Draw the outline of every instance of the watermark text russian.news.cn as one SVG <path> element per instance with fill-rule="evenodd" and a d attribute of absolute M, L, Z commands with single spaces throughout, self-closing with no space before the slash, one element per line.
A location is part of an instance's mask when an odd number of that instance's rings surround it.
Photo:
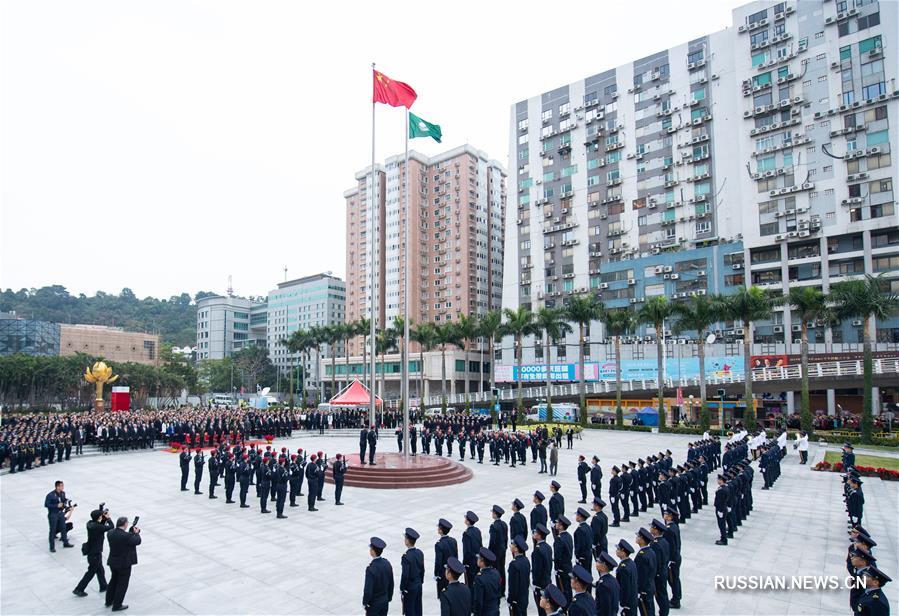
<path fill-rule="evenodd" d="M 716 575 L 714 579 L 715 589 L 727 591 L 759 590 L 788 591 L 800 590 L 813 591 L 857 589 L 866 589 L 866 579 L 862 576 L 857 578 L 853 576 L 816 576 L 812 575 L 802 576 L 765 576 L 743 575 L 728 576 Z"/>

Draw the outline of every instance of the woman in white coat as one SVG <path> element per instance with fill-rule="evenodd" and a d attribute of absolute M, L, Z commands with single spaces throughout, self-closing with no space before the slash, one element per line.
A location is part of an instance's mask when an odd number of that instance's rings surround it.
<path fill-rule="evenodd" d="M 809 440 L 808 435 L 804 430 L 796 435 L 796 448 L 799 454 L 800 460 L 800 464 L 806 464 L 808 456 Z"/>

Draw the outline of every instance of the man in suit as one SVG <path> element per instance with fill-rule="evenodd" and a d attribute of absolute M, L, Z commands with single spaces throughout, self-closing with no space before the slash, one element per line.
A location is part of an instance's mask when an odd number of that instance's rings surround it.
<path fill-rule="evenodd" d="M 380 556 L 387 544 L 378 537 L 371 537 L 369 547 L 372 560 L 366 569 L 363 599 L 363 604 L 366 616 L 386 616 L 393 595 L 394 585 L 392 568 L 389 561 Z"/>
<path fill-rule="evenodd" d="M 50 552 L 55 552 L 55 534 L 60 533 L 64 548 L 71 548 L 75 546 L 68 541 L 66 524 L 65 509 L 67 499 L 64 490 L 64 483 L 61 481 L 56 481 L 54 490 L 46 495 L 44 505 L 48 512 L 49 536 L 49 542 Z"/>
<path fill-rule="evenodd" d="M 76 596 L 83 597 L 87 596 L 85 589 L 96 574 L 98 580 L 100 592 L 107 592 L 107 582 L 102 559 L 103 544 L 107 532 L 112 529 L 113 524 L 108 515 L 108 510 L 100 508 L 91 512 L 91 519 L 86 526 L 88 536 L 87 545 L 87 555 L 88 569 L 73 591 Z"/>
<path fill-rule="evenodd" d="M 369 457 L 369 465 L 375 465 L 375 460 L 376 446 L 378 438 L 378 434 L 376 429 L 374 425 L 372 425 L 368 433 L 367 439 L 368 443 Z"/>
<path fill-rule="evenodd" d="M 110 549 L 107 565 L 111 568 L 111 576 L 106 592 L 105 603 L 106 607 L 112 607 L 112 611 L 122 611 L 128 608 L 123 602 L 129 584 L 132 566 L 138 564 L 136 546 L 141 544 L 140 529 L 135 526 L 128 530 L 128 519 L 123 516 L 117 519 L 115 529 L 108 532 L 107 537 Z"/>
<path fill-rule="evenodd" d="M 368 432 L 367 428 L 363 426 L 363 427 L 360 431 L 359 443 L 360 453 L 360 463 L 365 466 L 365 457 L 368 440 Z"/>
<path fill-rule="evenodd" d="M 407 551 L 401 556 L 401 576 L 400 585 L 402 608 L 402 613 L 406 616 L 422 616 L 422 591 L 424 575 L 424 557 L 422 551 L 415 547 L 415 543 L 420 536 L 418 532 L 411 528 L 406 528 L 404 534 L 404 540 Z"/>

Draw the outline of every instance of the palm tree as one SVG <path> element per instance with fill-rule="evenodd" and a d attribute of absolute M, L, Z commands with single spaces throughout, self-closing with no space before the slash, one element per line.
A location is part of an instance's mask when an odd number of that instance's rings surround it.
<path fill-rule="evenodd" d="M 310 342 L 310 348 L 315 350 L 316 356 L 315 367 L 316 365 L 316 373 L 318 376 L 317 383 L 319 394 L 319 402 L 323 401 L 324 389 L 320 363 L 321 355 L 321 347 L 328 342 L 329 335 L 325 326 L 315 325 L 309 328 Z"/>
<path fill-rule="evenodd" d="M 343 348 L 345 359 L 345 368 L 347 384 L 348 385 L 351 379 L 349 342 L 351 338 L 358 335 L 356 330 L 357 324 L 354 322 L 347 322 L 340 325 L 341 329 L 341 340 L 343 343 Z"/>
<path fill-rule="evenodd" d="M 392 328 L 386 328 L 377 332 L 376 336 L 375 353 L 380 356 L 380 387 L 379 389 L 383 404 L 386 399 L 386 374 L 385 355 L 396 346 L 396 334 Z"/>
<path fill-rule="evenodd" d="M 630 309 L 623 308 L 605 312 L 601 318 L 606 330 L 606 336 L 614 337 L 616 373 L 616 424 L 619 426 L 623 425 L 623 410 L 621 400 L 621 338 L 632 332 L 636 324 L 635 315 Z"/>
<path fill-rule="evenodd" d="M 391 328 L 394 335 L 395 343 L 399 350 L 401 359 L 400 382 L 400 392 L 401 404 L 405 407 L 408 403 L 408 392 L 404 391 L 405 377 L 408 366 L 406 354 L 406 346 L 404 338 L 405 332 L 405 319 L 401 316 L 395 316 Z"/>
<path fill-rule="evenodd" d="M 831 298 L 835 305 L 837 317 L 841 319 L 858 318 L 863 319 L 863 371 L 864 375 L 863 394 L 863 405 L 861 423 L 863 443 L 871 443 L 873 424 L 873 402 L 872 398 L 873 378 L 873 361 L 871 343 L 871 320 L 885 320 L 899 312 L 899 295 L 889 291 L 888 282 L 880 276 L 866 275 L 864 279 L 852 280 L 836 283 L 831 288 Z"/>
<path fill-rule="evenodd" d="M 566 315 L 563 309 L 548 308 L 544 307 L 535 314 L 535 327 L 544 334 L 546 372 L 547 418 L 550 422 L 553 416 L 552 411 L 551 382 L 552 384 L 551 364 L 550 357 L 551 343 L 565 337 L 572 329 L 566 319 Z"/>
<path fill-rule="evenodd" d="M 707 386 L 705 372 L 705 333 L 710 327 L 720 320 L 716 311 L 714 301 L 703 295 L 694 296 L 687 302 L 676 303 L 673 307 L 673 312 L 677 319 L 675 329 L 678 333 L 695 331 L 698 335 L 696 340 L 699 365 L 699 383 L 701 407 L 700 412 L 700 423 L 703 430 L 708 430 L 710 422 L 707 398 Z"/>
<path fill-rule="evenodd" d="M 414 326 L 410 331 L 410 339 L 419 344 L 419 373 L 420 373 L 418 394 L 420 399 L 420 405 L 423 407 L 425 403 L 424 398 L 424 383 L 425 379 L 424 370 L 424 353 L 433 349 L 436 344 L 437 332 L 434 324 L 430 323 L 421 323 Z"/>
<path fill-rule="evenodd" d="M 791 287 L 788 294 L 777 301 L 790 306 L 792 314 L 799 318 L 801 330 L 801 381 L 802 385 L 800 414 L 801 428 L 810 434 L 813 432 L 813 422 L 810 408 L 808 366 L 808 322 L 822 320 L 830 322 L 833 316 L 831 308 L 828 304 L 828 299 L 820 289 L 803 285 L 802 287 Z"/>
<path fill-rule="evenodd" d="M 524 408 L 522 394 L 522 376 L 523 342 L 524 337 L 531 335 L 536 335 L 539 331 L 534 321 L 535 314 L 528 308 L 520 307 L 516 310 L 506 308 L 503 313 L 506 321 L 501 327 L 502 334 L 513 335 L 514 339 L 517 370 L 517 407 L 519 413 L 524 413 Z"/>
<path fill-rule="evenodd" d="M 673 307 L 664 296 L 653 296 L 640 309 L 637 316 L 640 323 L 654 326 L 656 334 L 657 356 L 657 371 L 659 428 L 663 429 L 666 424 L 666 411 L 664 403 L 664 374 L 663 367 L 665 359 L 664 346 L 664 340 L 665 320 L 673 316 Z"/>
<path fill-rule="evenodd" d="M 494 347 L 497 336 L 501 336 L 502 328 L 502 313 L 498 310 L 490 310 L 481 316 L 478 326 L 480 336 L 487 338 L 488 344 L 488 351 L 491 395 L 495 389 L 494 352 Z M 496 400 L 492 401 L 491 408 L 494 408 Z"/>
<path fill-rule="evenodd" d="M 447 345 L 460 345 L 461 341 L 456 324 L 451 322 L 435 325 L 436 336 L 435 343 L 439 345 L 441 349 L 441 377 L 442 383 L 441 387 L 442 405 L 445 411 L 447 402 L 446 397 L 446 367 L 445 354 Z"/>
<path fill-rule="evenodd" d="M 323 327 L 323 336 L 328 346 L 329 353 L 331 358 L 331 396 L 335 396 L 337 392 L 336 381 L 336 366 L 337 344 L 344 339 L 344 324 L 333 324 Z"/>
<path fill-rule="evenodd" d="M 746 414 L 746 429 L 751 432 L 755 429 L 757 423 L 752 390 L 751 348 L 752 342 L 752 324 L 756 321 L 768 319 L 771 315 L 773 304 L 772 296 L 764 290 L 755 286 L 747 288 L 741 287 L 733 294 L 716 296 L 713 300 L 713 304 L 719 312 L 722 320 L 739 321 L 744 329 L 743 345 L 744 355 L 745 400 Z"/>
<path fill-rule="evenodd" d="M 468 359 L 468 344 L 477 340 L 479 335 L 477 318 L 465 314 L 461 314 L 455 324 L 457 333 L 464 352 L 465 364 L 465 370 L 464 370 L 465 384 L 466 408 L 470 410 L 470 401 L 469 397 L 470 391 L 470 381 L 468 377 L 468 370 L 469 366 Z"/>
<path fill-rule="evenodd" d="M 362 381 L 370 388 L 373 393 L 374 389 L 374 378 L 372 375 L 372 382 L 368 384 L 368 337 L 370 333 L 370 318 L 363 317 L 354 322 L 355 335 L 363 337 L 362 354 L 362 362 L 363 366 L 362 375 Z"/>
<path fill-rule="evenodd" d="M 303 379 L 305 382 L 305 375 L 306 355 L 312 346 L 312 337 L 309 331 L 302 329 L 298 329 L 290 334 L 286 340 L 282 340 L 282 344 L 286 346 L 288 351 L 293 355 L 299 353 L 301 362 L 304 367 L 303 374 Z M 293 406 L 294 402 L 293 396 L 294 392 L 293 380 L 295 369 L 295 364 L 290 371 L 290 405 Z M 305 406 L 305 387 L 303 387 L 303 399 L 300 406 Z"/>
<path fill-rule="evenodd" d="M 588 295 L 572 297 L 565 309 L 565 314 L 568 320 L 578 325 L 579 333 L 578 341 L 579 351 L 579 372 L 580 414 L 581 425 L 586 425 L 587 418 L 585 370 L 584 365 L 585 330 L 592 322 L 600 320 L 605 311 L 603 303 L 597 299 L 595 295 Z"/>

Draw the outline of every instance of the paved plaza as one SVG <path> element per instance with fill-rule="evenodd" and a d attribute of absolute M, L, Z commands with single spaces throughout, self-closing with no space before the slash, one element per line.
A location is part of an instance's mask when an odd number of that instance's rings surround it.
<path fill-rule="evenodd" d="M 470 509 L 482 516 L 479 525 L 486 537 L 491 504 L 500 504 L 510 513 L 510 502 L 518 496 L 529 506 L 535 488 L 548 494 L 549 475 L 538 475 L 536 463 L 521 468 L 464 462 L 474 470 L 474 479 L 457 486 L 403 490 L 344 489 L 344 507 L 333 506 L 333 486 L 326 484 L 319 512 L 287 507 L 288 520 L 260 515 L 256 498 L 248 510 L 225 504 L 223 485 L 217 489 L 218 501 L 179 490 L 180 473 L 176 454 L 155 451 L 89 456 L 75 461 L 0 478 L 2 498 L 0 569 L 0 613 L 5 614 L 106 614 L 95 580 L 82 600 L 70 593 L 86 568 L 78 547 L 85 539 L 84 524 L 91 509 L 105 500 L 113 517 L 141 515 L 142 541 L 126 599 L 130 614 L 360 614 L 364 571 L 369 559 L 367 542 L 375 534 L 389 543 L 384 555 L 393 565 L 397 589 L 389 612 L 401 614 L 398 588 L 403 528 L 411 525 L 423 535 L 418 545 L 425 553 L 424 613 L 440 613 L 431 574 L 437 518 L 445 517 L 456 525 L 451 534 L 460 542 L 463 513 Z M 846 527 L 839 474 L 814 472 L 801 465 L 791 448 L 775 488 L 765 492 L 756 473 L 753 512 L 727 547 L 713 545 L 718 532 L 711 503 L 683 527 L 683 608 L 671 614 L 845 614 L 850 610 L 847 590 L 727 591 L 714 589 L 714 575 L 846 576 Z M 605 498 L 611 466 L 669 448 L 676 464 L 685 460 L 689 436 L 589 430 L 571 451 L 562 449 L 558 476 L 571 518 L 580 498 L 575 470 L 577 455 L 599 454 L 604 473 L 603 489 Z M 865 525 L 877 542 L 878 567 L 897 579 L 899 483 L 865 479 Z M 44 497 L 57 478 L 65 481 L 67 496 L 79 503 L 72 540 L 77 548 L 48 553 Z M 298 438 L 279 440 L 274 445 L 336 454 L 357 451 L 357 439 L 303 434 Z M 610 545 L 623 537 L 633 544 L 635 531 L 659 515 L 655 510 L 609 531 Z M 897 614 L 897 583 L 885 587 L 893 612 Z M 396 451 L 393 436 L 381 440 L 381 451 Z M 809 464 L 823 457 L 823 450 L 813 445 Z"/>

